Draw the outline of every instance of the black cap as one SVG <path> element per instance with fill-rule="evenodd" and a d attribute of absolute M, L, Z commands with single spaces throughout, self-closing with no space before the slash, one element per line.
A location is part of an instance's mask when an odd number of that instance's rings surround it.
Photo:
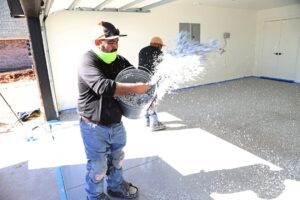
<path fill-rule="evenodd" d="M 116 27 L 112 24 L 108 22 L 101 21 L 98 25 L 99 27 L 99 33 L 97 38 L 95 39 L 115 39 L 115 38 L 127 36 L 128 35 L 122 34 L 121 35 L 119 29 L 115 28 Z"/>

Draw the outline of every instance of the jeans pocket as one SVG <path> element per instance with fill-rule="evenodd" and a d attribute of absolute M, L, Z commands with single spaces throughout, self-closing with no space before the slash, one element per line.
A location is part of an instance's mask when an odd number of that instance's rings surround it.
<path fill-rule="evenodd" d="M 95 128 L 96 125 L 91 123 L 85 122 L 84 120 L 80 119 L 80 129 L 82 134 L 91 134 Z"/>

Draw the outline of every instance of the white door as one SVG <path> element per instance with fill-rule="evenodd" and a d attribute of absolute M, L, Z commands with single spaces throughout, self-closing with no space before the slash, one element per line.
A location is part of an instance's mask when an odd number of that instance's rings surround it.
<path fill-rule="evenodd" d="M 300 30 L 300 19 L 290 19 L 286 20 L 271 21 L 265 22 L 264 31 L 264 36 L 262 58 L 262 66 L 261 75 L 273 78 L 277 78 L 287 80 L 296 80 L 297 68 L 297 63 L 299 46 Z"/>
<path fill-rule="evenodd" d="M 261 76 L 272 77 L 277 77 L 276 70 L 278 62 L 278 56 L 277 54 L 279 49 L 280 39 L 281 25 L 281 21 L 266 21 L 264 25 L 263 49 L 262 53 L 262 57 Z"/>
<path fill-rule="evenodd" d="M 280 45 L 278 64 L 278 70 L 279 78 L 294 80 L 296 79 L 297 66 L 297 61 L 299 45 L 300 33 L 300 19 L 292 19 L 288 20 L 283 20 L 282 23 Z"/>

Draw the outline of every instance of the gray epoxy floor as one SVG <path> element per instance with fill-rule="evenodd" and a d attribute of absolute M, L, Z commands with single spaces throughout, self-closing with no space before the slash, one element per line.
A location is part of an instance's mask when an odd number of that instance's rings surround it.
<path fill-rule="evenodd" d="M 209 85 L 166 95 L 159 105 L 158 110 L 158 115 L 161 121 L 169 127 L 165 131 L 153 132 L 143 126 L 143 120 L 123 120 L 128 132 L 128 143 L 125 149 L 126 157 L 124 165 L 124 177 L 138 186 L 140 191 L 140 200 L 248 200 L 266 199 L 287 200 L 300 199 L 300 165 L 299 161 L 300 145 L 300 85 L 256 78 L 246 78 L 244 79 Z M 30 159 L 20 167 L 20 174 L 25 173 L 21 169 L 30 167 L 30 172 L 43 178 L 40 186 L 47 185 L 47 200 L 57 199 L 80 200 L 85 199 L 84 187 L 85 157 L 78 126 L 78 117 L 73 110 L 61 113 L 61 121 L 52 124 L 52 134 L 49 134 L 49 129 L 35 141 L 31 143 Z M 10 185 L 6 190 L 1 183 L 2 191 L 6 192 L 21 191 Z M 61 168 L 61 177 L 54 181 L 56 168 Z M 34 196 L 29 196 L 27 192 L 26 199 L 39 199 Z M 8 175 L 2 175 L 3 181 L 9 179 Z M 64 188 L 59 187 L 59 181 L 63 181 Z M 34 180 L 29 187 L 33 187 L 38 181 Z M 5 197 L 5 193 L 1 193 L 0 198 Z M 48 177 L 40 176 L 44 172 Z M 17 200 L 18 198 L 7 198 Z"/>
<path fill-rule="evenodd" d="M 124 172 L 125 178 L 139 186 L 140 192 L 139 200 L 170 200 L 177 199 L 188 200 L 259 199 L 278 199 L 291 200 L 300 198 L 300 166 L 299 162 L 300 144 L 300 85 L 255 78 L 247 78 L 238 80 L 186 90 L 167 95 L 159 104 L 159 117 L 168 127 L 166 131 L 151 132 L 143 126 L 143 120 L 129 120 L 124 117 L 124 122 L 128 132 L 128 143 L 125 149 L 126 157 Z M 66 194 L 69 200 L 85 199 L 84 188 L 84 176 L 85 170 L 83 159 L 81 164 L 73 165 L 66 165 L 62 167 L 62 176 L 65 184 Z"/>
<path fill-rule="evenodd" d="M 44 154 L 49 151 L 53 152 L 51 148 L 49 148 L 53 143 L 52 137 L 45 131 L 43 126 L 32 131 L 33 126 L 30 123 L 30 126 L 24 125 L 14 132 L 0 134 L 0 199 L 3 200 L 46 200 L 56 200 L 60 199 L 59 185 L 58 185 L 56 173 L 56 166 L 52 165 L 52 166 L 46 164 L 45 160 L 47 160 L 50 153 Z M 45 163 L 44 167 L 39 167 L 36 163 Z"/>
<path fill-rule="evenodd" d="M 58 188 L 57 181 L 55 173 L 55 169 L 51 168 L 37 169 L 28 169 L 28 162 L 24 162 L 0 169 L 0 199 L 3 200 L 36 200 L 56 200 L 60 198 Z"/>

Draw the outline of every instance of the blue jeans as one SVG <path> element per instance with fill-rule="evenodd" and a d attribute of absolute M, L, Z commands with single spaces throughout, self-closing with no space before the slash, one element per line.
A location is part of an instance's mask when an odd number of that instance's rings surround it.
<path fill-rule="evenodd" d="M 81 134 L 85 148 L 86 155 L 88 160 L 86 167 L 87 170 L 85 178 L 85 189 L 89 200 L 94 200 L 98 196 L 104 192 L 104 180 L 106 179 L 107 186 L 110 188 L 117 188 L 123 181 L 123 174 L 122 165 L 124 158 L 124 154 L 123 150 L 122 150 L 126 143 L 126 131 L 122 123 L 113 124 L 113 125 L 109 127 L 90 123 L 80 120 L 80 128 Z"/>
<path fill-rule="evenodd" d="M 156 109 L 151 108 L 146 112 L 145 117 L 146 121 L 148 121 L 150 125 L 150 127 L 151 127 L 155 126 L 158 122 L 158 119 L 157 114 L 155 110 Z"/>

